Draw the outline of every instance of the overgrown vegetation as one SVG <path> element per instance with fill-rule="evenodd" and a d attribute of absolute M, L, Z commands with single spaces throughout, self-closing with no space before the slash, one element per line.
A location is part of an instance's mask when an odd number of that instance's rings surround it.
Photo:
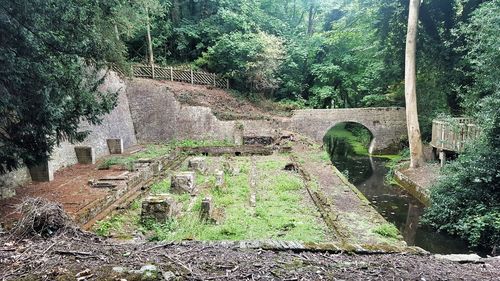
<path fill-rule="evenodd" d="M 500 44 L 498 37 L 498 27 L 500 23 L 500 1 L 494 0 L 482 4 L 480 8 L 473 12 L 469 23 L 463 24 L 456 32 L 468 43 L 467 48 L 461 49 L 464 56 L 464 73 L 473 82 L 463 89 L 464 93 L 463 97 L 472 114 L 479 123 L 483 131 L 481 137 L 468 144 L 464 153 L 460 154 L 457 160 L 447 165 L 443 171 L 443 176 L 432 190 L 431 196 L 432 204 L 426 215 L 426 222 L 440 230 L 461 236 L 469 241 L 471 245 L 478 245 L 489 248 L 499 247 L 500 243 L 500 106 L 500 90 L 498 86 L 500 55 L 498 51 Z"/>
<path fill-rule="evenodd" d="M 373 232 L 378 234 L 384 237 L 396 239 L 400 238 L 401 235 L 400 235 L 399 231 L 395 225 L 389 223 L 381 225 L 373 230 Z"/>
<path fill-rule="evenodd" d="M 151 144 L 146 146 L 146 148 L 138 152 L 129 155 L 123 156 L 112 156 L 105 159 L 99 163 L 98 168 L 101 169 L 107 169 L 115 165 L 119 166 L 128 170 L 133 170 L 135 162 L 140 159 L 154 159 L 162 156 L 166 156 L 176 148 L 181 147 L 188 147 L 211 146 L 233 146 L 235 143 L 225 140 L 196 140 L 186 139 L 188 140 L 176 141 L 172 141 L 162 144 Z"/>
<path fill-rule="evenodd" d="M 304 200 L 303 182 L 298 175 L 282 170 L 286 163 L 285 159 L 280 159 L 257 162 L 257 168 L 259 177 L 257 193 L 256 208 L 249 206 L 250 192 L 249 182 L 250 164 L 249 158 L 238 158 L 232 165 L 238 164 L 241 173 L 234 175 L 225 175 L 226 186 L 222 188 L 212 188 L 215 180 L 214 175 L 205 175 L 197 174 L 196 184 L 200 190 L 200 194 L 193 198 L 187 194 L 181 195 L 172 195 L 181 206 L 181 213 L 178 218 L 161 223 L 149 221 L 140 222 L 140 210 L 129 210 L 126 214 L 113 216 L 98 223 L 95 229 L 96 233 L 106 236 L 112 234 L 119 237 L 125 238 L 136 229 L 147 235 L 150 240 L 184 240 L 188 239 L 205 240 L 244 240 L 278 238 L 276 239 L 316 242 L 328 240 L 326 227 L 321 222 L 319 215 L 313 206 L 309 206 Z M 201 206 L 201 200 L 207 196 L 211 196 L 216 208 L 221 208 L 225 211 L 217 224 L 204 223 L 200 220 L 199 213 Z M 164 193 L 169 191 L 169 180 L 163 180 L 153 185 L 150 193 Z"/>

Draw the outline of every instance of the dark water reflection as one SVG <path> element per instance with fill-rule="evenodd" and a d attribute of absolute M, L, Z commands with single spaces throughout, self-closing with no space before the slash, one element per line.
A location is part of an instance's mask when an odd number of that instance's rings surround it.
<path fill-rule="evenodd" d="M 349 180 L 371 201 L 376 210 L 384 216 L 386 220 L 397 226 L 408 245 L 415 245 L 434 253 L 440 253 L 444 254 L 455 253 L 466 253 L 470 252 L 465 242 L 457 238 L 442 233 L 438 233 L 429 228 L 419 224 L 420 218 L 424 211 L 424 206 L 418 201 L 398 186 L 386 184 L 384 180 L 388 170 L 385 166 L 387 160 L 382 158 L 377 158 L 366 156 L 360 156 L 355 154 L 350 144 L 342 139 L 328 137 L 325 141 L 325 145 L 335 166 L 342 172 L 348 175 Z"/>

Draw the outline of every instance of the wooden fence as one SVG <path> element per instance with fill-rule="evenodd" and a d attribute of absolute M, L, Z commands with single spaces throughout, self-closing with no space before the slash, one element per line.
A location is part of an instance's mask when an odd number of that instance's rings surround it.
<path fill-rule="evenodd" d="M 133 77 L 148 78 L 162 80 L 167 80 L 202 85 L 209 85 L 220 88 L 229 88 L 229 80 L 214 73 L 210 73 L 201 71 L 195 71 L 191 69 L 182 69 L 170 67 L 163 67 L 152 65 L 132 65 L 131 70 Z M 111 69 L 121 74 L 125 73 L 116 66 L 112 64 Z"/>
<path fill-rule="evenodd" d="M 480 133 L 480 128 L 472 122 L 472 119 L 468 118 L 453 118 L 449 120 L 433 120 L 432 127 L 432 136 L 431 145 L 438 149 L 459 152 L 463 150 L 465 143 L 478 137 Z"/>

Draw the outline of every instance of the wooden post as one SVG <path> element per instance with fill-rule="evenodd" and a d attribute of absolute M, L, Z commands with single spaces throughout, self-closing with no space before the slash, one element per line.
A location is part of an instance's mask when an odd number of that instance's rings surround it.
<path fill-rule="evenodd" d="M 216 75 L 217 74 L 213 73 L 213 84 L 215 88 L 216 86 Z"/>
<path fill-rule="evenodd" d="M 134 74 L 134 70 L 133 65 L 130 66 L 131 70 L 131 73 L 132 77 L 136 76 Z"/>
<path fill-rule="evenodd" d="M 226 88 L 229 89 L 229 79 L 226 79 Z"/>
<path fill-rule="evenodd" d="M 446 155 L 444 151 L 445 150 L 440 150 L 439 152 L 440 166 L 441 168 L 444 167 L 446 160 Z"/>
<path fill-rule="evenodd" d="M 170 70 L 170 80 L 173 81 L 174 81 L 173 76 L 173 68 L 171 65 Z"/>
<path fill-rule="evenodd" d="M 193 74 L 193 70 L 192 67 L 190 71 L 191 73 L 191 84 L 194 84 L 194 78 Z"/>

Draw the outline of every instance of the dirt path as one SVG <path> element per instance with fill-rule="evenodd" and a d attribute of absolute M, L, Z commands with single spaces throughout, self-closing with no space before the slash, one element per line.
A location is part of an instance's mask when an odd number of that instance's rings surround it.
<path fill-rule="evenodd" d="M 170 276 L 171 280 L 495 280 L 500 274 L 500 259 L 483 260 L 481 264 L 463 264 L 437 259 L 432 256 L 424 255 L 395 254 L 359 255 L 334 254 L 325 252 L 294 251 L 274 251 L 258 249 L 243 249 L 232 243 L 213 243 L 185 242 L 181 244 L 124 244 L 111 240 L 102 240 L 90 234 L 80 234 L 75 236 L 53 238 L 48 240 L 31 241 L 27 240 L 17 243 L 8 240 L 6 236 L 0 236 L 0 280 L 76 280 L 76 276 L 88 276 L 79 280 L 118 280 L 123 277 L 129 280 L 144 280 L 139 276 L 134 276 L 127 270 L 137 270 L 146 265 L 154 265 L 158 271 L 156 277 L 148 280 L 164 280 L 161 276 Z"/>

